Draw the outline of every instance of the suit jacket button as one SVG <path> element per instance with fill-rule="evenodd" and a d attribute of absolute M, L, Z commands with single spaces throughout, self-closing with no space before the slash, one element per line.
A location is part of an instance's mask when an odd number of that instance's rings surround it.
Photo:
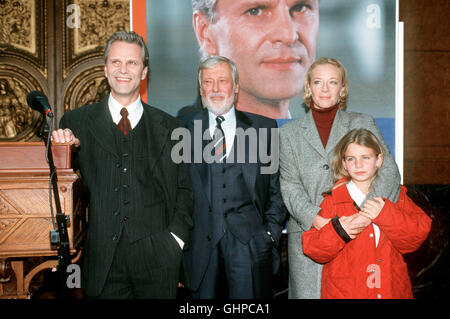
<path fill-rule="evenodd" d="M 329 165 L 328 164 L 324 164 L 323 167 L 326 171 L 327 170 L 329 169 Z"/>
<path fill-rule="evenodd" d="M 211 238 L 208 234 L 207 239 L 209 241 L 211 241 Z"/>
<path fill-rule="evenodd" d="M 114 235 L 112 239 L 114 241 L 118 240 L 117 239 L 117 235 Z"/>
<path fill-rule="evenodd" d="M 211 214 L 212 210 L 212 209 L 209 205 L 208 209 Z"/>

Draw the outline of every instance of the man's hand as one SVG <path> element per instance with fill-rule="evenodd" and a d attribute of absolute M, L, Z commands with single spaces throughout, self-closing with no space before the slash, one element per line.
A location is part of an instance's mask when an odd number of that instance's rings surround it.
<path fill-rule="evenodd" d="M 372 220 L 374 220 L 379 214 L 383 208 L 385 203 L 383 199 L 379 197 L 374 197 L 373 200 L 367 200 L 364 206 L 361 210 L 360 214 Z"/>
<path fill-rule="evenodd" d="M 59 129 L 52 132 L 51 137 L 52 142 L 57 143 L 67 143 L 72 144 L 76 147 L 80 147 L 80 140 L 74 136 L 73 132 L 69 129 L 68 128 L 64 129 Z"/>

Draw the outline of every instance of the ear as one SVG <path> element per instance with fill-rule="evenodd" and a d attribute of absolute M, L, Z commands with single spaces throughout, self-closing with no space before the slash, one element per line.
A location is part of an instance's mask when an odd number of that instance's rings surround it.
<path fill-rule="evenodd" d="M 383 162 L 383 155 L 384 154 L 380 153 L 377 158 L 376 163 L 377 168 L 378 170 L 381 166 Z"/>
<path fill-rule="evenodd" d="M 148 68 L 148 66 L 144 67 L 141 78 L 141 80 L 145 80 L 147 76 Z"/>
<path fill-rule="evenodd" d="M 344 159 L 342 159 L 342 166 L 345 171 L 347 171 L 347 167 L 346 163 Z"/>
<path fill-rule="evenodd" d="M 234 92 L 236 94 L 238 94 L 240 89 L 239 84 L 236 84 L 236 86 Z"/>
<path fill-rule="evenodd" d="M 312 95 L 312 94 L 309 82 L 306 81 L 304 87 L 305 94 L 306 92 L 308 95 Z"/>
<path fill-rule="evenodd" d="M 199 46 L 209 55 L 218 55 L 218 50 L 217 45 L 215 39 L 212 34 L 211 29 L 211 23 L 208 18 L 204 14 L 197 10 L 193 14 L 193 26 L 198 42 Z"/>
<path fill-rule="evenodd" d="M 340 91 L 339 96 L 340 94 L 340 98 L 344 97 L 345 93 L 345 87 L 343 86 Z"/>

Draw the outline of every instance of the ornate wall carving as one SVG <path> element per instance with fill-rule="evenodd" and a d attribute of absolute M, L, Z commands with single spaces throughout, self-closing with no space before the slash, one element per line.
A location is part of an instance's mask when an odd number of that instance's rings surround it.
<path fill-rule="evenodd" d="M 66 78 L 71 71 L 80 64 L 90 60 L 103 57 L 104 46 L 108 38 L 117 30 L 129 30 L 130 21 L 129 14 L 129 0 L 66 0 L 66 6 L 73 4 L 79 7 L 80 21 L 79 27 L 71 27 L 64 23 L 65 36 L 65 40 L 67 44 L 64 48 L 64 78 Z"/>
<path fill-rule="evenodd" d="M 42 120 L 38 113 L 29 108 L 26 101 L 26 92 L 28 92 L 32 89 L 25 82 L 18 79 L 17 77 L 1 75 L 1 67 L 0 69 L 0 139 L 13 141 L 18 140 L 29 140 L 33 138 L 35 134 L 35 130 L 39 127 L 42 122 Z"/>
<path fill-rule="evenodd" d="M 103 53 L 105 44 L 110 35 L 119 30 L 130 30 L 129 0 L 0 0 L 0 141 L 22 141 L 39 140 L 38 132 L 43 120 L 39 114 L 28 107 L 26 97 L 29 92 L 35 90 L 42 91 L 47 95 L 56 117 L 54 121 L 55 127 L 65 112 L 85 104 L 92 103 L 101 99 L 109 93 L 109 87 L 104 76 Z M 72 14 L 78 14 L 80 25 L 71 25 L 69 22 Z M 76 8 L 75 12 L 69 8 Z"/>
<path fill-rule="evenodd" d="M 66 90 L 63 104 L 64 112 L 66 112 L 78 107 L 100 101 L 109 94 L 109 86 L 107 80 L 104 75 L 104 66 L 103 65 L 91 68 L 90 68 L 79 74 L 71 81 L 68 90 Z"/>
<path fill-rule="evenodd" d="M 13 57 L 31 64 L 40 71 L 43 76 L 47 76 L 47 49 L 46 23 L 41 23 L 46 21 L 46 1 L 32 0 L 16 0 L 12 1 L 0 1 L 0 52 L 4 57 L 8 56 Z"/>
<path fill-rule="evenodd" d="M 67 87 L 64 91 L 62 106 L 63 111 L 65 112 L 83 105 L 99 101 L 109 93 L 109 86 L 104 75 L 103 53 L 107 39 L 115 32 L 119 30 L 129 30 L 130 21 L 129 12 L 129 0 L 65 0 L 66 7 L 70 5 L 75 5 L 79 7 L 80 21 L 79 27 L 72 28 L 66 23 L 64 23 L 63 32 L 66 45 L 64 47 L 64 63 L 63 77 Z M 82 67 L 88 63 L 92 63 L 90 67 Z"/>

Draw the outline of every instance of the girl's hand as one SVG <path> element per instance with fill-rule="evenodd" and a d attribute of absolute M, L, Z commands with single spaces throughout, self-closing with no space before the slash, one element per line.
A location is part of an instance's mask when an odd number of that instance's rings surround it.
<path fill-rule="evenodd" d="M 377 217 L 383 208 L 385 203 L 383 199 L 379 197 L 374 197 L 373 200 L 367 200 L 363 208 L 362 208 L 360 213 L 364 216 L 373 220 Z"/>
<path fill-rule="evenodd" d="M 355 239 L 358 234 L 359 234 L 370 224 L 370 220 L 362 216 L 358 213 L 357 213 L 350 216 L 343 216 L 339 218 L 339 221 L 342 227 L 351 239 Z"/>

